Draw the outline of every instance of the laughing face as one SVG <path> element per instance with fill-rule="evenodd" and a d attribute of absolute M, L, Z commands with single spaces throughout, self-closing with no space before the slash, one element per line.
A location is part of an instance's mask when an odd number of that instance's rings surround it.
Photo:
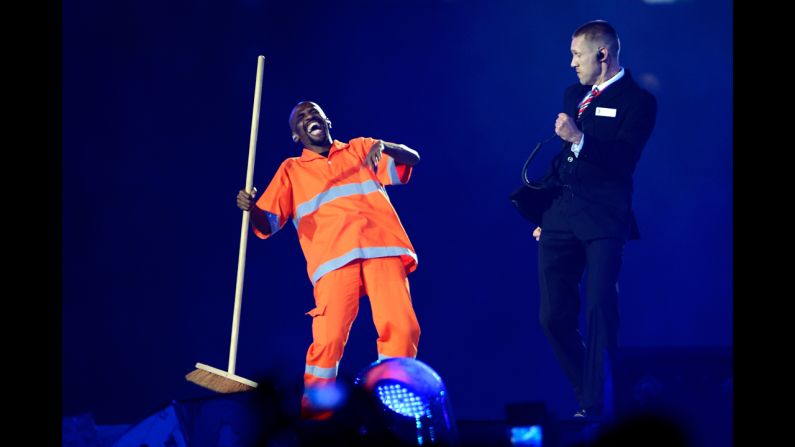
<path fill-rule="evenodd" d="M 309 148 L 316 147 L 329 147 L 332 143 L 332 139 L 329 132 L 331 126 L 331 122 L 326 116 L 320 106 L 312 102 L 305 101 L 297 104 L 291 112 L 289 121 L 292 132 L 293 140 L 297 142 L 301 142 L 304 146 Z"/>

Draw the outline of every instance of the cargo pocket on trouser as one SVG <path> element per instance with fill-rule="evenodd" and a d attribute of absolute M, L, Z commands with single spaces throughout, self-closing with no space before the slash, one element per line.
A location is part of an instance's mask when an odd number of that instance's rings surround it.
<path fill-rule="evenodd" d="M 325 315 L 326 305 L 324 304 L 316 307 L 305 313 L 305 315 L 308 315 L 312 317 L 321 316 Z"/>
<path fill-rule="evenodd" d="M 316 318 L 319 317 L 325 316 L 326 308 L 326 304 L 320 304 L 304 314 L 312 317 L 312 342 L 307 353 L 307 364 L 316 365 L 319 360 L 325 344 L 327 329 L 327 318 Z"/>

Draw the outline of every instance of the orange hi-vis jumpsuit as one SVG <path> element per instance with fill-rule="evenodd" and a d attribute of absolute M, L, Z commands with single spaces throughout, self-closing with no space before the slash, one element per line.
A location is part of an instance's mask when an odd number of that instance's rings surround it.
<path fill-rule="evenodd" d="M 334 381 L 349 333 L 359 309 L 359 300 L 364 294 L 369 297 L 374 321 L 378 334 L 378 359 L 393 357 L 416 357 L 420 332 L 420 328 L 412 306 L 407 275 L 417 268 L 417 255 L 385 191 L 384 185 L 403 184 L 409 180 L 413 167 L 397 163 L 384 152 L 375 172 L 362 162 L 375 140 L 371 138 L 356 138 L 346 144 L 335 140 L 326 158 L 305 148 L 300 157 L 289 158 L 282 163 L 267 188 L 257 202 L 257 206 L 266 212 L 273 235 L 290 219 L 296 228 L 300 244 L 307 262 L 307 271 L 314 288 L 315 308 L 306 313 L 313 317 L 312 329 L 313 341 L 307 352 L 304 377 L 305 393 L 302 402 L 302 415 L 313 417 L 306 391 Z M 253 232 L 263 239 L 269 237 L 255 228 Z"/>

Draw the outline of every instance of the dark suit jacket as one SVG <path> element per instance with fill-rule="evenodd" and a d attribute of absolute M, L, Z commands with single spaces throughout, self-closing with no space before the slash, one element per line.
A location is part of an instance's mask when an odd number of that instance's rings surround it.
<path fill-rule="evenodd" d="M 566 142 L 552 162 L 549 170 L 542 180 L 546 187 L 555 191 L 557 196 L 542 215 L 540 227 L 544 230 L 571 230 L 580 238 L 585 240 L 606 237 L 637 239 L 639 234 L 632 208 L 633 172 L 655 124 L 657 105 L 655 97 L 636 83 L 626 68 L 623 77 L 608 87 L 592 101 L 578 122 L 578 127 L 586 135 L 578 158 L 571 151 L 571 143 Z M 564 112 L 576 118 L 579 103 L 591 87 L 576 84 L 569 87 L 564 93 Z M 615 110 L 615 117 L 597 116 L 599 107 L 611 114 Z"/>

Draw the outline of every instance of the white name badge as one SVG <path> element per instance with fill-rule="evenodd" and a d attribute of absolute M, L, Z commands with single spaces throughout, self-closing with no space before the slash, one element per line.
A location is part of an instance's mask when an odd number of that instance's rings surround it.
<path fill-rule="evenodd" d="M 597 107 L 595 111 L 595 116 L 616 117 L 617 110 L 613 108 L 612 108 Z"/>

